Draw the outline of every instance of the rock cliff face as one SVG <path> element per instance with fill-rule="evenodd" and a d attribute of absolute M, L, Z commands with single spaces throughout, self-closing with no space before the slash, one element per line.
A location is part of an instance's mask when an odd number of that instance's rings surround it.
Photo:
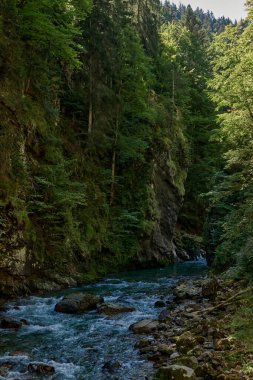
<path fill-rule="evenodd" d="M 144 266 L 149 266 L 166 265 L 178 261 L 176 247 L 173 241 L 179 212 L 183 201 L 183 195 L 181 194 L 179 189 L 175 184 L 171 169 L 167 161 L 164 160 L 163 162 L 156 166 L 153 181 L 157 214 L 154 227 L 149 240 L 144 242 L 144 248 L 142 253 L 139 257 L 140 264 Z"/>
<path fill-rule="evenodd" d="M 1 231 L 0 238 L 0 300 L 9 296 L 26 295 L 32 292 L 44 291 L 48 291 L 76 285 L 76 281 L 67 275 L 62 278 L 53 267 L 50 271 L 38 260 L 36 260 L 36 255 L 31 250 L 24 226 L 18 223 L 15 213 L 15 210 L 12 206 L 8 205 L 0 208 Z"/>
<path fill-rule="evenodd" d="M 21 226 L 18 226 L 17 221 L 10 206 L 1 209 L 1 226 L 0 249 L 0 294 L 3 296 L 13 293 L 14 289 L 23 287 L 23 283 L 22 279 L 25 278 L 28 273 L 27 269 L 28 265 L 28 254 L 26 245 Z"/>
<path fill-rule="evenodd" d="M 1 209 L 1 225 L 2 229 L 0 243 L 0 291 L 3 296 L 19 294 L 26 294 L 32 291 L 48 291 L 62 287 L 72 286 L 76 285 L 76 281 L 72 278 L 78 278 L 78 265 L 74 265 L 72 261 L 68 262 L 69 273 L 63 276 L 58 273 L 57 268 L 49 268 L 39 260 L 36 260 L 36 253 L 32 252 L 29 246 L 29 240 L 25 235 L 25 230 L 22 225 L 18 224 L 14 209 L 10 206 Z M 149 238 L 144 240 L 142 252 L 129 263 L 131 268 L 143 268 L 152 267 L 169 264 L 178 261 L 177 250 L 173 241 L 177 220 L 183 197 L 176 185 L 175 186 L 170 166 L 165 161 L 155 167 L 153 178 L 154 205 L 153 206 L 156 210 L 156 214 L 154 222 L 154 227 Z M 86 264 L 87 271 L 89 271 L 89 264 Z"/>

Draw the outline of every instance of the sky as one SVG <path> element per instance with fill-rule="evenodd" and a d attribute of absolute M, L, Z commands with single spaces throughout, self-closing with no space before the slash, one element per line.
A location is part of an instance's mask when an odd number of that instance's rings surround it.
<path fill-rule="evenodd" d="M 245 17 L 246 15 L 244 4 L 245 0 L 172 0 L 170 1 L 178 5 L 180 3 L 186 5 L 190 4 L 194 9 L 199 7 L 205 10 L 209 10 L 213 12 L 216 17 L 223 16 L 229 17 L 233 20 L 237 19 L 238 20 Z"/>

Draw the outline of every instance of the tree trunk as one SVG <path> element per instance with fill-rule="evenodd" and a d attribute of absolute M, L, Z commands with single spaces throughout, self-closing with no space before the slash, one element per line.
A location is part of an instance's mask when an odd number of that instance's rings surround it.
<path fill-rule="evenodd" d="M 88 134 L 90 134 L 92 130 L 93 122 L 93 103 L 92 94 L 93 90 L 92 79 L 92 57 L 90 57 L 89 64 L 89 111 L 88 128 Z"/>
<path fill-rule="evenodd" d="M 115 184 L 116 166 L 116 149 L 118 137 L 119 124 L 120 110 L 120 106 L 118 103 L 117 107 L 116 118 L 116 125 L 115 138 L 114 149 L 112 159 L 112 164 L 111 181 L 111 185 L 110 202 L 110 206 L 112 206 L 114 200 L 115 192 Z"/>

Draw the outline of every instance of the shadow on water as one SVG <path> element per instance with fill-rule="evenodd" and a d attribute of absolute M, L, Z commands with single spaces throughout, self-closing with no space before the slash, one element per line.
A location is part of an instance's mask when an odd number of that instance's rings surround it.
<path fill-rule="evenodd" d="M 17 332 L 2 330 L 0 348 L 0 364 L 9 363 L 11 367 L 5 377 L 0 377 L 0 379 L 25 380 L 39 379 L 26 372 L 27 366 L 30 362 L 39 361 L 53 365 L 57 372 L 52 376 L 46 376 L 50 380 L 143 380 L 152 377 L 152 365 L 142 359 L 134 348 L 137 338 L 129 330 L 129 326 L 136 321 L 146 318 L 156 318 L 161 310 L 154 307 L 155 302 L 162 297 L 170 301 L 172 297 L 172 287 L 183 278 L 205 275 L 207 270 L 205 260 L 172 265 L 166 268 L 128 272 L 112 276 L 97 283 L 66 291 L 69 293 L 78 291 L 89 292 L 102 295 L 106 302 L 112 302 L 130 305 L 136 308 L 136 312 L 109 317 L 92 312 L 81 315 L 67 315 L 56 313 L 53 308 L 63 293 L 44 297 L 32 297 L 21 299 L 15 304 L 10 305 L 7 315 L 18 319 L 25 318 L 31 323 Z M 106 362 L 118 362 L 121 366 L 112 373 L 103 369 Z M 14 351 L 22 351 L 15 356 L 10 355 Z"/>
<path fill-rule="evenodd" d="M 165 277 L 190 276 L 189 277 L 193 276 L 197 276 L 204 275 L 207 271 L 207 264 L 205 259 L 200 259 L 200 260 L 184 262 L 182 263 L 177 263 L 163 268 L 142 270 L 138 271 L 124 272 L 119 275 L 110 277 L 115 277 L 124 279 L 130 281 L 151 281 L 158 280 Z"/>

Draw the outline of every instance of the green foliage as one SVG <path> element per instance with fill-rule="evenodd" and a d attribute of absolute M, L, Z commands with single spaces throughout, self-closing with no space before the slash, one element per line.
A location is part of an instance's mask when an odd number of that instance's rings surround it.
<path fill-rule="evenodd" d="M 202 194 L 210 190 L 212 176 L 217 166 L 216 162 L 218 154 L 217 145 L 210 140 L 211 134 L 216 125 L 215 120 L 214 105 L 210 100 L 207 91 L 207 83 L 210 67 L 207 54 L 209 43 L 207 36 L 200 21 L 189 6 L 179 21 L 173 21 L 169 24 L 163 26 L 161 33 L 164 45 L 163 56 L 163 61 L 166 68 L 168 85 L 167 94 L 171 100 L 172 115 L 174 125 L 184 125 L 184 134 L 176 154 L 174 162 L 180 162 L 180 151 L 185 159 L 185 166 L 189 168 L 186 183 L 183 175 L 178 185 L 182 190 L 186 189 L 184 204 L 178 221 L 186 231 L 201 234 L 206 214 L 207 201 L 202 198 Z M 186 138 L 188 138 L 188 144 L 190 148 L 186 151 Z"/>
<path fill-rule="evenodd" d="M 222 268 L 237 265 L 242 274 L 252 273 L 253 269 L 252 260 L 252 231 L 253 204 L 252 161 L 252 127 L 253 115 L 252 111 L 253 89 L 253 74 L 252 70 L 253 46 L 251 37 L 252 33 L 252 20 L 250 15 L 247 24 L 243 23 L 233 26 L 227 27 L 223 33 L 215 38 L 212 48 L 214 71 L 214 79 L 210 82 L 213 98 L 217 104 L 221 128 L 216 132 L 216 141 L 222 144 L 224 155 L 223 173 L 217 179 L 214 189 L 210 195 L 212 203 L 207 231 L 208 235 L 208 243 L 214 237 L 212 246 L 216 253 L 215 264 Z"/>
<path fill-rule="evenodd" d="M 153 182 L 158 167 L 164 170 L 179 202 L 185 193 L 185 183 L 189 162 L 188 190 L 186 194 L 186 220 L 192 219 L 192 225 L 203 213 L 204 208 L 198 198 L 206 189 L 213 169 L 210 157 L 215 150 L 206 146 L 214 125 L 213 106 L 207 98 L 206 81 L 209 69 L 206 53 L 209 39 L 195 13 L 188 7 L 180 20 L 161 26 L 164 9 L 158 0 L 135 0 L 128 2 L 121 0 L 94 0 L 92 4 L 87 0 L 9 0 L 3 0 L 0 5 L 0 113 L 0 144 L 5 147 L 0 153 L 0 200 L 4 213 L 16 219 L 30 254 L 29 260 L 39 269 L 50 269 L 53 265 L 59 272 L 78 270 L 84 272 L 91 268 L 91 275 L 117 269 L 136 261 L 144 242 L 148 242 L 160 215 Z M 251 65 L 248 59 L 244 67 Z M 193 208 L 200 208 L 199 214 Z M 187 208 L 191 202 L 194 207 Z"/>

